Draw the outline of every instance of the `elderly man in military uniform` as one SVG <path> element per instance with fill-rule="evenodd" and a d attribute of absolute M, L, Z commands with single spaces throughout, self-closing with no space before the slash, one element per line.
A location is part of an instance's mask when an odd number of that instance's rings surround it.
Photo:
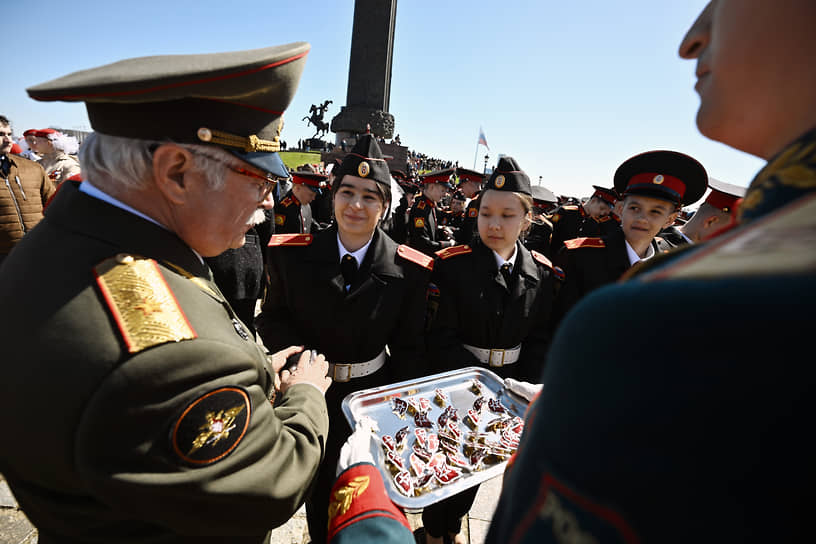
<path fill-rule="evenodd" d="M 41 221 L 16 248 L 0 269 L 0 299 L 7 310 L 0 318 L 0 341 L 3 347 L 0 407 L 6 415 L 4 447 L 0 450 L 0 468 L 25 513 L 39 530 L 39 542 L 266 542 L 269 530 L 287 521 L 303 502 L 322 458 L 328 423 L 324 394 L 330 383 L 323 355 L 303 352 L 295 369 L 283 369 L 286 357 L 303 349 L 294 346 L 269 357 L 253 339 L 220 292 L 202 259 L 242 245 L 252 216 L 283 175 L 277 155 L 282 112 L 292 100 L 310 45 L 302 43 L 232 53 L 137 58 L 79 72 L 27 89 L 33 99 L 84 101 L 95 132 L 82 145 L 84 183 L 65 182 Z M 59 263 L 60 281 L 53 281 L 53 263 Z"/>

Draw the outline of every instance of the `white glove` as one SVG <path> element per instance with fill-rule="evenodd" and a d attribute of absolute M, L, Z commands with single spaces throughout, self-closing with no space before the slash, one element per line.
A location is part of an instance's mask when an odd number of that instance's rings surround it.
<path fill-rule="evenodd" d="M 341 448 L 337 466 L 336 475 L 338 476 L 350 466 L 362 462 L 375 463 L 371 450 L 371 442 L 375 432 L 380 430 L 375 420 L 367 416 L 363 416 L 355 425 L 355 429 Z"/>
<path fill-rule="evenodd" d="M 505 386 L 508 390 L 525 399 L 529 402 L 538 393 L 542 390 L 544 384 L 535 384 L 528 382 L 516 380 L 512 378 L 505 378 L 504 380 Z"/>

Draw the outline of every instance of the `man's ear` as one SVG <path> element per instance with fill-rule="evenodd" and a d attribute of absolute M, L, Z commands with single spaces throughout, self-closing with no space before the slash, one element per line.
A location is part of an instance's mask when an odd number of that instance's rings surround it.
<path fill-rule="evenodd" d="M 679 212 L 680 211 L 677 211 L 670 213 L 666 222 L 663 226 L 662 228 L 664 229 L 674 224 L 678 216 Z"/>
<path fill-rule="evenodd" d="M 703 225 L 704 229 L 712 229 L 716 227 L 716 225 L 719 221 L 719 217 L 715 216 L 717 215 L 712 215 L 705 220 Z"/>
<path fill-rule="evenodd" d="M 172 144 L 163 144 L 156 149 L 153 154 L 153 176 L 157 188 L 169 201 L 175 204 L 181 204 L 185 202 L 189 188 L 189 180 L 185 180 L 185 174 L 190 172 L 193 167 L 194 158 L 190 152 L 180 146 Z"/>

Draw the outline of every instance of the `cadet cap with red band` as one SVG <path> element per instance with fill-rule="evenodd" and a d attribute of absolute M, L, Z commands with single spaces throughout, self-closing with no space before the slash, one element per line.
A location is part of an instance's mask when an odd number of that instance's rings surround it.
<path fill-rule="evenodd" d="M 705 192 L 708 184 L 708 176 L 704 167 L 695 159 L 682 153 L 664 150 L 658 150 L 639 154 L 625 161 L 615 172 L 614 183 L 616 191 L 624 197 L 628 195 L 642 195 L 666 200 L 678 206 L 689 205 L 699 200 Z"/>
<path fill-rule="evenodd" d="M 328 176 L 322 174 L 302 171 L 296 171 L 291 174 L 293 183 L 306 186 L 318 194 L 322 194 L 322 189 L 326 187 Z"/>
<path fill-rule="evenodd" d="M 734 209 L 738 200 L 744 197 L 746 192 L 746 188 L 724 182 L 714 178 L 709 178 L 709 185 L 711 191 L 705 201 L 709 205 L 725 213 L 731 213 Z"/>
<path fill-rule="evenodd" d="M 244 51 L 208 54 L 151 56 L 129 59 L 71 74 L 27 89 L 30 98 L 42 101 L 85 102 L 91 126 L 99 133 L 127 138 L 218 146 L 247 163 L 278 177 L 288 177 L 289 173 L 278 155 L 283 112 L 290 103 L 297 88 L 310 47 L 305 41 L 290 44 Z"/>
<path fill-rule="evenodd" d="M 456 167 L 455 171 L 456 175 L 459 179 L 460 184 L 466 181 L 474 182 L 475 183 L 480 184 L 485 181 L 486 175 L 483 173 L 463 168 Z"/>
<path fill-rule="evenodd" d="M 425 175 L 421 177 L 421 185 L 435 184 L 434 183 L 443 185 L 449 189 L 453 190 L 454 189 L 452 181 L 455 171 L 454 167 L 449 169 L 439 170 Z"/>
<path fill-rule="evenodd" d="M 618 198 L 618 196 L 614 189 L 609 189 L 595 185 L 592 186 L 595 190 L 592 196 L 600 199 L 608 204 L 613 208 Z"/>

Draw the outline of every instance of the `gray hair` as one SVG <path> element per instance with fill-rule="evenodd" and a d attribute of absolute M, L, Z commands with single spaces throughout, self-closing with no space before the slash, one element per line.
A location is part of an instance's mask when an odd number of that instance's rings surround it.
<path fill-rule="evenodd" d="M 83 178 L 110 189 L 138 189 L 143 188 L 152 175 L 152 164 L 153 152 L 157 146 L 168 142 L 134 139 L 108 135 L 94 132 L 85 139 L 80 147 L 79 156 Z M 219 189 L 224 186 L 227 168 L 224 163 L 233 164 L 239 162 L 222 149 L 211 146 L 188 144 L 176 144 L 194 153 L 194 168 L 203 173 L 210 188 Z"/>

